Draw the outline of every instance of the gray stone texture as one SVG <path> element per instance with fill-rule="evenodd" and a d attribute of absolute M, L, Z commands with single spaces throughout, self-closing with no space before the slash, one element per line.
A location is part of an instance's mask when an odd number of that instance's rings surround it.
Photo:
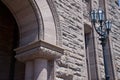
<path fill-rule="evenodd" d="M 98 9 L 99 5 L 102 7 L 104 5 L 103 2 L 105 0 L 91 0 L 91 7 L 90 5 L 89 0 L 11 0 L 13 1 L 7 0 L 2 0 L 5 5 L 10 8 L 15 18 L 19 28 L 20 32 L 20 47 L 16 49 L 15 49 L 17 53 L 16 58 L 21 61 L 25 62 L 26 66 L 26 68 L 24 71 L 25 65 L 17 61 L 15 65 L 16 65 L 15 72 L 15 79 L 18 80 L 23 80 L 24 76 L 26 80 L 27 80 L 35 78 L 35 80 L 44 78 L 44 80 L 54 80 L 53 77 L 56 80 L 104 80 L 105 76 L 104 70 L 104 66 L 102 48 L 98 39 L 98 35 L 96 34 L 95 30 L 92 29 L 92 27 L 89 16 L 89 12 L 90 8 L 94 9 Z M 105 4 L 105 8 L 107 16 L 107 18 L 112 20 L 112 29 L 110 35 L 109 42 L 111 43 L 107 43 L 107 49 L 110 54 L 109 56 L 107 53 L 109 59 L 107 64 L 112 65 L 109 68 L 110 76 L 113 76 L 109 79 L 112 80 L 120 80 L 120 42 L 120 8 L 117 3 L 113 0 L 107 0 Z M 13 42 L 13 35 L 12 30 L 14 30 L 7 27 L 6 27 L 4 31 L 1 26 L 0 43 L 0 57 L 0 63 L 3 64 L 0 69 L 0 71 L 4 74 L 0 74 L 2 76 L 0 79 L 8 79 L 4 76 L 9 76 L 8 72 L 10 69 L 10 62 L 9 62 L 13 48 L 12 50 Z M 88 34 L 89 32 L 91 40 L 95 42 L 90 42 L 87 49 L 86 48 L 85 44 L 85 34 Z M 45 67 L 45 72 L 42 73 L 41 69 L 44 69 Z M 86 49 L 87 51 L 88 48 L 90 54 L 88 55 Z M 41 59 L 45 59 L 45 61 L 41 61 Z M 88 66 L 90 66 L 90 70 L 88 70 Z M 47 77 L 43 77 L 44 74 Z M 8 32 L 9 36 L 8 35 L 6 32 Z M 38 59 L 38 61 L 35 60 Z M 31 72 L 31 74 L 28 73 Z M 88 62 L 89 64 L 86 63 Z M 40 76 L 39 74 L 40 71 Z"/>
<path fill-rule="evenodd" d="M 60 24 L 62 31 L 62 46 L 65 50 L 64 54 L 61 58 L 56 61 L 57 64 L 56 69 L 57 67 L 56 72 L 56 79 L 61 80 L 87 80 L 87 72 L 86 61 L 85 48 L 84 35 L 84 31 L 83 8 L 84 8 L 82 0 L 54 0 L 54 3 L 56 7 L 60 22 Z"/>
<path fill-rule="evenodd" d="M 86 80 L 88 76 L 85 75 L 87 75 L 86 71 L 87 73 L 86 61 L 85 47 L 84 32 L 84 24 L 86 23 L 90 26 L 91 26 L 89 16 L 90 5 L 85 1 L 87 0 L 54 0 L 54 4 L 55 4 L 60 21 L 60 25 L 62 29 L 62 47 L 66 48 L 65 49 L 65 55 L 61 57 L 62 58 L 57 61 L 57 79 L 64 80 L 66 80 L 66 77 L 70 77 L 68 76 L 71 75 L 71 79 L 69 80 L 76 80 L 78 79 L 83 80 L 81 79 Z M 119 78 L 119 67 L 120 62 L 119 61 L 119 54 L 120 50 L 119 43 L 120 38 L 119 37 L 120 32 L 119 29 L 119 17 L 120 13 L 118 5 L 114 2 L 116 1 L 108 0 L 110 1 L 105 1 L 107 3 L 105 3 L 103 1 L 93 0 L 90 2 L 92 3 L 91 5 L 92 9 L 98 9 L 99 5 L 100 6 L 103 8 L 104 4 L 105 4 L 105 6 L 106 14 L 108 14 L 107 18 L 113 20 L 112 30 L 110 34 L 110 36 L 111 36 L 109 40 L 113 42 L 110 43 L 111 46 L 106 48 L 109 52 L 109 50 L 112 51 L 107 53 L 109 53 L 113 56 L 108 56 L 109 61 L 107 64 L 111 65 L 111 64 L 113 65 L 108 67 L 110 68 L 109 70 L 110 72 L 111 79 L 112 80 Z M 103 56 L 102 49 L 102 45 L 101 47 L 100 42 L 98 39 L 99 35 L 98 37 L 97 33 L 94 33 L 95 47 L 95 51 L 96 63 L 93 64 L 97 65 L 97 67 L 96 69 L 98 78 L 99 80 L 103 80 L 105 78 L 104 67 Z M 112 73 L 111 67 L 114 70 L 116 70 L 115 73 Z M 91 62 L 95 61 L 94 60 L 91 55 Z M 95 68 L 93 67 L 90 69 L 95 71 Z M 111 75 L 117 75 L 118 77 L 115 77 L 111 76 Z M 95 77 L 95 73 L 94 75 L 90 74 Z M 79 68 L 76 67 L 79 66 Z M 77 62 L 78 60 L 78 64 Z M 115 63 L 115 67 L 114 65 Z M 112 60 L 112 63 L 111 62 Z M 76 73 L 77 72 L 79 73 Z"/>
<path fill-rule="evenodd" d="M 117 78 L 114 80 L 119 80 L 120 78 L 120 57 L 119 59 L 120 55 L 120 15 L 119 17 L 120 13 L 120 8 L 117 3 L 116 0 L 115 1 L 113 0 L 114 1 L 110 0 L 107 2 L 108 6 L 108 12 L 109 16 L 112 21 L 112 25 L 111 36 L 111 46 L 112 50 L 113 60 L 111 61 L 114 61 L 115 78 Z"/>

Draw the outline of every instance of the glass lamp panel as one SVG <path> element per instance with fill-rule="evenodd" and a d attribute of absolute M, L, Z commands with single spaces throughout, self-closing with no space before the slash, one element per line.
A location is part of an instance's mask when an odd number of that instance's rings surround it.
<path fill-rule="evenodd" d="M 105 24 L 107 30 L 111 30 L 111 21 L 106 21 Z"/>
<path fill-rule="evenodd" d="M 98 19 L 99 21 L 103 21 L 104 19 L 104 14 L 103 10 L 99 9 L 98 12 Z"/>
<path fill-rule="evenodd" d="M 96 20 L 96 12 L 97 11 L 93 10 L 91 12 L 91 19 L 94 23 Z"/>

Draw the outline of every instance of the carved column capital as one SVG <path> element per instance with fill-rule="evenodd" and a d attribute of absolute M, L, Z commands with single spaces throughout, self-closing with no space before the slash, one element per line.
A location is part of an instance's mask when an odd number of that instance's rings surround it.
<path fill-rule="evenodd" d="M 16 56 L 15 57 L 20 61 L 24 62 L 29 60 L 38 59 L 36 58 L 41 58 L 49 60 L 53 59 L 58 58 L 63 54 L 64 51 L 65 50 L 59 47 L 48 43 L 40 40 L 38 41 L 25 46 L 20 47 L 16 49 L 15 48 L 16 54 Z"/>

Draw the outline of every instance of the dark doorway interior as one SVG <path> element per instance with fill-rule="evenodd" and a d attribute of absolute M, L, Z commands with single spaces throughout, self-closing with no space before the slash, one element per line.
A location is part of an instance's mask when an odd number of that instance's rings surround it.
<path fill-rule="evenodd" d="M 0 80 L 24 80 L 24 64 L 19 62 L 19 61 L 16 60 L 14 56 L 17 54 L 12 50 L 18 47 L 19 45 L 19 31 L 17 25 L 13 16 L 7 7 L 0 1 Z"/>

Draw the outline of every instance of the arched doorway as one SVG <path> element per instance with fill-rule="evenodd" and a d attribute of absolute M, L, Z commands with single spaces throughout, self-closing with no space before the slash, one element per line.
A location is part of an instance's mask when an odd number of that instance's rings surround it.
<path fill-rule="evenodd" d="M 6 6 L 0 1 L 0 80 L 24 80 L 24 64 L 17 61 L 14 56 L 15 56 L 15 51 L 13 50 L 19 46 L 19 33 L 17 25 L 13 16 Z"/>
<path fill-rule="evenodd" d="M 57 33 L 56 29 L 57 27 L 55 24 L 53 15 L 52 14 L 50 6 L 48 5 L 48 1 L 46 0 L 38 1 L 40 0 L 2 0 L 0 1 L 4 3 L 5 6 L 3 6 L 1 11 L 5 14 L 0 16 L 2 16 L 1 21 L 2 23 L 2 19 L 5 19 L 3 26 L 5 25 L 7 28 L 3 30 L 7 30 L 5 31 L 1 31 L 0 35 L 4 37 L 3 38 L 1 37 L 1 41 L 3 45 L 0 46 L 1 47 L 1 51 L 7 47 L 8 47 L 8 43 L 7 43 L 8 41 L 10 46 L 8 50 L 9 51 L 5 50 L 9 53 L 8 58 L 5 57 L 7 56 L 3 56 L 4 58 L 0 60 L 1 61 L 5 64 L 0 67 L 4 67 L 0 70 L 2 71 L 3 69 L 4 74 L 1 72 L 0 76 L 3 76 L 3 78 L 0 78 L 0 80 L 34 80 L 32 79 L 36 80 L 38 79 L 43 80 L 47 80 L 48 78 L 52 80 L 54 79 L 54 61 L 55 59 L 60 57 L 63 53 L 63 49 L 57 46 L 56 47 L 58 41 L 57 40 L 56 36 L 59 36 L 55 33 Z M 21 63 L 17 61 L 18 60 L 25 63 L 23 65 L 22 63 Z M 15 53 L 13 50 L 13 48 L 16 52 L 16 56 Z M 14 20 L 12 16 L 13 15 L 15 19 L 16 20 Z M 18 35 L 18 30 L 17 28 L 19 28 L 19 33 Z M 5 51 L 3 54 L 7 54 Z M 16 61 L 14 57 L 15 55 L 16 59 L 17 59 Z M 18 44 L 18 39 L 19 41 L 19 47 Z M 25 64 L 25 71 L 24 69 L 24 65 Z M 15 21 L 18 23 L 16 25 Z M 4 46 L 6 47 L 2 48 L 4 44 Z M 7 6 L 7 8 L 4 7 Z M 4 13 L 3 10 L 4 10 L 5 10 Z M 4 39 L 5 37 L 5 40 L 2 40 Z M 2 3 L 0 4 L 3 5 Z M 11 37 L 10 35 L 11 32 Z M 1 62 L 0 65 L 2 64 Z M 10 43 L 9 41 L 10 39 Z M 51 64 L 52 62 L 52 66 Z M 25 79 L 24 77 L 25 75 Z"/>

